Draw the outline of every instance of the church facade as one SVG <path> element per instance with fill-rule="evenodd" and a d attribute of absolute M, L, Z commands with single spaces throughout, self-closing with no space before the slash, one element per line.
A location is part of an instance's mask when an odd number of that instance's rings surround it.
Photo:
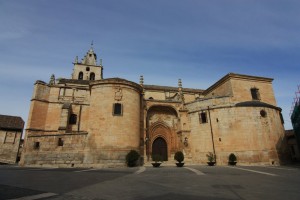
<path fill-rule="evenodd" d="M 269 78 L 229 73 L 207 89 L 194 89 L 182 87 L 182 81 L 178 80 L 178 87 L 151 85 L 144 84 L 143 75 L 138 83 L 119 78 L 103 78 L 103 67 L 101 61 L 97 63 L 97 57 L 92 47 L 82 60 L 75 59 L 72 78 L 62 78 L 57 80 L 52 76 L 50 82 L 35 81 L 27 125 L 25 143 L 20 164 L 26 166 L 90 167 L 120 166 L 125 164 L 125 156 L 132 149 L 137 150 L 142 156 L 145 162 L 151 162 L 151 154 L 160 154 L 165 161 L 172 161 L 176 151 L 183 151 L 186 163 L 201 164 L 206 164 L 207 160 L 206 153 L 211 152 L 216 154 L 217 165 L 227 165 L 229 153 L 234 153 L 237 157 L 239 164 L 279 164 L 283 153 L 284 139 L 284 130 L 281 109 L 277 106 L 272 86 L 273 79 Z"/>

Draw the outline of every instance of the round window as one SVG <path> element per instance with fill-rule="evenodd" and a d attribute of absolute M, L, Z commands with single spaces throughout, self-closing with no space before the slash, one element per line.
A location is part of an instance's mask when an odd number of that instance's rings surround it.
<path fill-rule="evenodd" d="M 86 67 L 86 71 L 90 71 L 90 68 L 88 67 Z"/>
<path fill-rule="evenodd" d="M 267 114 L 265 110 L 261 110 L 260 113 L 261 117 L 266 117 L 267 115 Z"/>

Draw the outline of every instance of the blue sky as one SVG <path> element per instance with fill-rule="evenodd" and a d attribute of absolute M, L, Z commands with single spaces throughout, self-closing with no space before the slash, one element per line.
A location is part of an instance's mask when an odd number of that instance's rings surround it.
<path fill-rule="evenodd" d="M 109 0 L 105 1 L 99 0 L 80 1 L 76 0 L 1 0 L 0 5 L 0 68 L 1 72 L 0 87 L 1 94 L 0 103 L 0 114 L 17 115 L 27 121 L 33 85 L 36 80 L 42 80 L 48 82 L 52 73 L 57 77 L 70 77 L 75 56 L 83 57 L 90 47 L 91 41 L 94 40 L 94 48 L 99 58 L 103 58 L 104 72 L 104 78 L 119 77 L 138 82 L 140 75 L 144 75 L 145 84 L 177 86 L 177 82 L 180 77 L 184 87 L 206 89 L 229 72 L 274 78 L 273 86 L 278 106 L 282 108 L 286 129 L 292 128 L 289 117 L 290 109 L 299 81 L 300 63 L 300 1 L 294 0 L 205 0 Z"/>

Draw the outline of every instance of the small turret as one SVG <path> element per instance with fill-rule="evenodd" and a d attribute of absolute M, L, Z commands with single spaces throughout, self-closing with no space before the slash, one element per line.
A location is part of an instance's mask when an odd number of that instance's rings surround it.
<path fill-rule="evenodd" d="M 49 85 L 55 85 L 55 75 L 53 73 L 50 78 Z"/>
<path fill-rule="evenodd" d="M 140 77 L 140 84 L 143 88 L 144 83 L 144 79 L 142 74 Z"/>
<path fill-rule="evenodd" d="M 178 85 L 179 89 L 182 89 L 182 83 L 181 79 L 178 79 Z"/>
<path fill-rule="evenodd" d="M 74 63 L 78 63 L 78 56 L 76 56 L 74 62 Z"/>
<path fill-rule="evenodd" d="M 182 83 L 181 79 L 178 79 L 178 89 L 179 97 L 182 103 L 182 108 L 184 108 L 184 105 L 185 101 L 182 87 Z"/>

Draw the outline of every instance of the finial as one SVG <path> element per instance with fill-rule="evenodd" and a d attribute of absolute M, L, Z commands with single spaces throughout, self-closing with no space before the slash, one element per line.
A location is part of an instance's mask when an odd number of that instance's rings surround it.
<path fill-rule="evenodd" d="M 102 66 L 102 59 L 100 59 L 100 66 Z"/>
<path fill-rule="evenodd" d="M 142 74 L 140 77 L 140 84 L 142 87 L 144 83 L 144 79 Z"/>
<path fill-rule="evenodd" d="M 182 88 L 182 83 L 181 79 L 178 79 L 178 87 L 181 88 Z"/>
<path fill-rule="evenodd" d="M 178 79 L 178 84 L 179 98 L 181 101 L 181 105 L 182 103 L 181 108 L 184 109 L 185 109 L 185 105 L 183 104 L 185 104 L 185 100 L 182 87 L 182 83 L 181 79 Z"/>
<path fill-rule="evenodd" d="M 91 42 L 91 46 L 89 52 L 94 51 L 93 46 L 93 39 Z"/>
<path fill-rule="evenodd" d="M 76 56 L 75 59 L 74 63 L 78 63 L 78 56 Z"/>
<path fill-rule="evenodd" d="M 55 83 L 55 75 L 53 73 L 50 78 L 49 85 L 54 85 Z"/>

